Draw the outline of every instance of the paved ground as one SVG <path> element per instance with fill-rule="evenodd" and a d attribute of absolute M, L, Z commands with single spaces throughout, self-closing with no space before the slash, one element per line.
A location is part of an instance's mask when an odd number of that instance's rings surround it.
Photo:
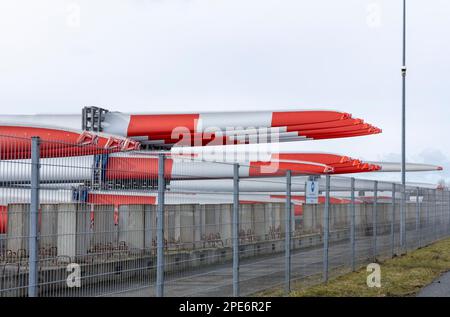
<path fill-rule="evenodd" d="M 186 269 L 181 272 L 166 275 L 164 291 L 165 296 L 175 296 L 180 297 L 191 296 L 232 296 L 232 263 L 228 262 L 201 268 Z M 240 271 L 240 293 L 243 297 L 284 283 L 285 261 L 284 254 L 272 254 L 264 257 L 245 259 L 241 260 Z M 139 277 L 119 283 L 115 282 L 108 282 L 93 286 L 87 286 L 71 292 L 70 296 L 155 296 L 154 276 L 145 273 L 143 268 L 143 272 Z M 321 282 L 323 270 L 323 245 L 318 245 L 317 247 L 292 251 L 291 268 L 292 280 L 313 276 Z M 331 244 L 329 248 L 329 269 L 331 277 L 338 270 L 344 270 L 349 271 L 351 266 L 351 251 L 350 244 L 347 240 L 337 243 Z M 357 264 L 366 264 L 371 262 L 373 258 L 373 237 L 360 234 L 356 242 L 356 258 Z M 391 235 L 389 234 L 378 236 L 376 243 L 377 249 L 377 257 L 390 257 L 392 250 Z M 438 237 L 438 233 L 436 230 L 423 230 L 420 237 L 423 246 Z M 407 243 L 408 249 L 414 249 L 418 247 L 419 238 L 416 234 L 415 230 L 407 231 Z M 398 235 L 396 231 L 395 242 L 395 251 L 397 251 L 398 241 Z M 55 296 L 64 296 L 62 293 Z"/>
<path fill-rule="evenodd" d="M 445 273 L 438 278 L 430 284 L 423 288 L 417 295 L 417 297 L 450 297 L 450 270 L 449 272 Z"/>
<path fill-rule="evenodd" d="M 186 271 L 178 276 L 170 276 L 166 278 L 166 284 L 164 290 L 166 296 L 232 296 L 232 267 L 229 263 L 214 266 L 209 268 Z M 285 262 L 284 254 L 255 259 L 249 259 L 241 261 L 240 272 L 240 292 L 242 296 L 250 295 L 259 291 L 280 285 L 284 282 Z M 300 279 L 310 276 L 317 276 L 318 281 L 322 279 L 323 266 L 322 262 L 323 256 L 323 249 L 321 245 L 315 248 L 296 250 L 292 255 L 291 265 L 292 279 Z M 348 271 L 350 267 L 351 253 L 348 240 L 329 246 L 329 270 L 344 269 Z M 362 236 L 357 239 L 356 248 L 357 264 L 368 263 L 372 260 L 373 248 L 373 241 L 372 236 Z M 154 296 L 154 285 L 149 287 L 148 284 L 138 289 L 139 285 L 129 285 L 121 290 L 111 290 L 111 294 L 102 294 L 108 296 Z M 383 236 L 379 236 L 377 240 L 377 256 L 389 256 L 391 252 L 391 236 L 388 234 Z M 415 248 L 417 239 L 414 232 L 408 232 L 408 242 L 409 248 Z"/>

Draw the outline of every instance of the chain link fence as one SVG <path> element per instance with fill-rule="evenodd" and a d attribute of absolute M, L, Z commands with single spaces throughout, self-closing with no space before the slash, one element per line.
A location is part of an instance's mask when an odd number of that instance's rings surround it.
<path fill-rule="evenodd" d="M 94 145 L 66 144 L 31 138 L 24 139 L 1 136 L 0 142 L 0 297 L 26 296 L 247 296 L 278 286 L 288 292 L 293 284 L 311 284 L 325 282 L 331 277 L 355 270 L 361 266 L 408 252 L 450 235 L 450 191 L 442 189 L 417 187 L 336 176 L 300 175 L 280 169 L 271 177 L 251 178 L 252 170 L 262 168 L 238 163 L 205 162 L 191 157 L 182 157 L 160 152 L 142 151 L 125 152 L 119 145 L 105 149 Z M 319 197 L 312 203 L 306 200 L 306 185 L 319 185 Z M 206 175 L 201 171 L 206 165 L 214 167 L 214 175 Z"/>

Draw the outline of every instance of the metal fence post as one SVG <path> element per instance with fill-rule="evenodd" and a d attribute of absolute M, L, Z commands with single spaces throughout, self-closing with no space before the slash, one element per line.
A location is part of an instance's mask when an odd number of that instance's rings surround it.
<path fill-rule="evenodd" d="M 31 198 L 30 205 L 29 228 L 29 265 L 28 288 L 28 297 L 36 297 L 38 294 L 37 290 L 38 284 L 38 216 L 40 199 L 39 201 L 40 173 L 40 137 L 31 137 Z"/>
<path fill-rule="evenodd" d="M 376 180 L 374 183 L 374 197 L 373 206 L 372 219 L 373 233 L 372 231 L 373 237 L 373 259 L 374 263 L 376 261 L 377 249 L 377 203 L 378 187 L 378 183 Z"/>
<path fill-rule="evenodd" d="M 392 205 L 391 224 L 391 257 L 394 257 L 395 255 L 395 222 L 396 202 L 396 185 L 394 182 L 392 185 Z"/>
<path fill-rule="evenodd" d="M 443 237 L 442 236 L 442 232 L 443 219 L 443 211 L 442 213 L 443 207 L 443 192 L 444 194 L 443 190 L 440 195 L 439 204 L 439 238 Z"/>
<path fill-rule="evenodd" d="M 325 203 L 323 217 L 323 229 L 324 233 L 323 244 L 323 278 L 324 282 L 328 282 L 328 265 L 329 265 L 328 261 L 329 261 L 328 257 L 329 239 L 329 216 L 330 194 L 330 175 L 326 175 L 326 190 Z"/>
<path fill-rule="evenodd" d="M 439 210 L 438 223 L 439 227 L 438 234 L 438 238 L 441 238 L 442 234 L 442 215 L 443 197 L 443 190 L 439 198 Z"/>
<path fill-rule="evenodd" d="M 432 240 L 432 232 L 431 234 L 432 228 L 432 213 L 433 199 L 432 190 L 430 189 L 428 193 L 429 206 L 428 207 L 429 211 L 428 212 L 428 234 L 427 232 L 428 237 L 427 241 L 429 244 Z"/>
<path fill-rule="evenodd" d="M 450 235 L 450 189 L 448 192 L 448 198 L 447 205 L 449 216 L 448 227 L 448 231 Z"/>
<path fill-rule="evenodd" d="M 291 207 L 291 171 L 287 169 L 286 174 L 286 192 L 285 215 L 285 292 L 288 294 L 290 291 L 291 265 L 291 230 L 292 226 Z"/>
<path fill-rule="evenodd" d="M 434 214 L 433 218 L 434 218 L 433 224 L 434 240 L 437 240 L 438 235 L 437 232 L 437 198 L 438 200 L 437 190 L 435 189 L 433 190 L 434 194 L 433 196 L 434 198 Z"/>
<path fill-rule="evenodd" d="M 430 219 L 429 232 L 429 242 L 432 242 L 434 239 L 434 232 L 432 232 L 434 228 L 434 219 L 433 215 L 434 211 L 434 191 L 432 190 L 430 190 L 429 196 L 430 204 L 429 221 Z"/>
<path fill-rule="evenodd" d="M 443 189 L 441 195 L 441 210 L 440 214 L 441 220 L 440 219 L 441 229 L 441 237 L 445 237 L 445 216 L 445 205 L 446 207 L 445 200 L 446 200 L 445 195 L 445 189 Z"/>
<path fill-rule="evenodd" d="M 444 191 L 443 189 L 440 193 L 439 206 L 439 238 L 441 238 L 443 233 L 442 227 L 443 225 L 443 215 L 444 195 Z"/>
<path fill-rule="evenodd" d="M 239 164 L 235 162 L 233 169 L 234 172 L 233 177 L 233 220 L 232 224 L 233 226 L 232 230 L 233 240 L 233 296 L 238 297 L 240 293 L 239 284 Z"/>
<path fill-rule="evenodd" d="M 351 223 L 350 232 L 351 254 L 351 263 L 352 271 L 356 271 L 356 264 L 355 235 L 355 224 L 356 220 L 355 201 L 355 180 L 352 176 L 351 181 L 351 202 L 350 206 L 351 210 Z"/>
<path fill-rule="evenodd" d="M 441 210 L 440 215 L 441 219 L 440 224 L 441 222 L 441 236 L 444 237 L 445 235 L 445 220 L 444 222 L 445 216 L 445 189 L 443 189 L 441 195 Z"/>
<path fill-rule="evenodd" d="M 429 237 L 430 225 L 430 190 L 428 189 L 425 190 L 427 197 L 425 205 L 426 209 L 426 213 L 425 217 L 426 219 L 425 223 L 426 223 L 425 229 L 425 233 L 426 237 L 425 236 L 426 242 L 427 243 L 430 241 L 427 239 L 431 238 Z"/>
<path fill-rule="evenodd" d="M 401 185 L 401 195 L 400 214 L 400 254 L 403 254 L 405 247 L 404 235 L 405 227 L 405 219 L 406 199 L 406 190 L 404 185 Z"/>
<path fill-rule="evenodd" d="M 421 188 L 417 187 L 416 192 L 416 237 L 418 240 L 418 246 L 421 247 L 421 223 L 420 202 L 419 197 L 420 193 L 420 189 Z"/>
<path fill-rule="evenodd" d="M 165 161 L 165 154 L 159 154 L 158 161 L 158 195 L 157 218 L 157 259 L 156 282 L 156 297 L 164 297 L 164 267 L 165 263 L 164 258 L 164 217 L 165 183 L 164 173 Z"/>
<path fill-rule="evenodd" d="M 442 237 L 445 237 L 446 235 L 446 227 L 445 223 L 446 217 L 446 195 L 445 188 L 444 188 L 441 195 L 442 199 L 441 204 L 441 215 L 442 233 L 441 232 Z"/>

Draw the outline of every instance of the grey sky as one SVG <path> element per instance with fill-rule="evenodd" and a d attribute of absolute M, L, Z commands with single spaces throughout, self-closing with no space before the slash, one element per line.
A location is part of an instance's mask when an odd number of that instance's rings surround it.
<path fill-rule="evenodd" d="M 348 112 L 384 129 L 381 135 L 345 139 L 283 144 L 280 148 L 310 151 L 328 151 L 371 160 L 385 160 L 400 159 L 400 130 L 401 0 L 319 0 L 315 1 L 283 0 L 161 0 L 49 1 L 1 0 L 0 5 L 0 97 L 1 113 L 78 113 L 84 105 L 99 105 L 118 111 L 161 112 L 221 110 L 334 109 Z M 443 0 L 408 0 L 408 77 L 407 81 L 408 132 L 408 161 L 442 164 L 448 171 L 444 173 L 410 174 L 408 181 L 436 181 L 445 176 L 450 181 L 450 107 L 449 70 L 450 42 L 450 2 Z M 398 173 L 382 177 L 399 180 Z"/>

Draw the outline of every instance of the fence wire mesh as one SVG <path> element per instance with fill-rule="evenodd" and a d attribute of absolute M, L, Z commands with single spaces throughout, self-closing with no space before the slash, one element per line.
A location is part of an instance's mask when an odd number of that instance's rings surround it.
<path fill-rule="evenodd" d="M 287 177 L 288 170 L 279 169 L 269 177 L 261 177 L 263 166 L 248 165 L 244 163 L 210 162 L 192 156 L 150 151 L 125 151 L 122 143 L 108 145 L 52 142 L 46 140 L 0 136 L 0 297 L 19 296 L 247 296 L 275 287 L 288 291 L 292 284 L 308 285 L 322 282 L 331 277 L 354 270 L 363 265 L 416 249 L 448 236 L 450 232 L 450 192 L 444 189 L 407 186 L 403 191 L 401 185 L 346 177 L 297 174 Z M 307 185 L 314 179 L 319 187 L 317 202 L 307 202 Z M 213 173 L 204 173 L 206 167 Z"/>

